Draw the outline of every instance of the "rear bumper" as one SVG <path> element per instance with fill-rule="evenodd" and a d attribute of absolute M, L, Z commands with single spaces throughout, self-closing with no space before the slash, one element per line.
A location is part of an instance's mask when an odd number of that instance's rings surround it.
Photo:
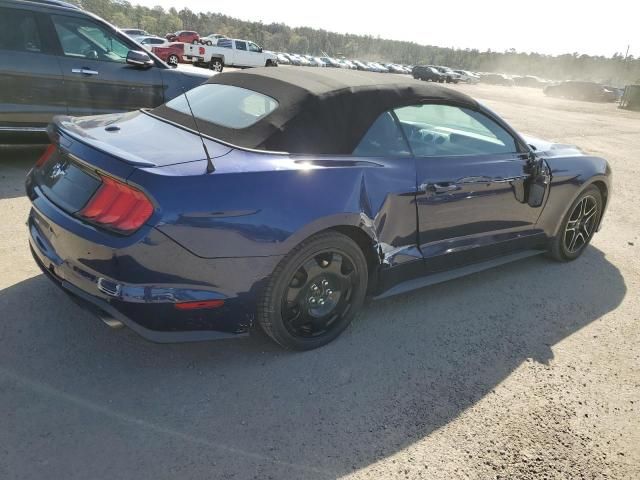
<path fill-rule="evenodd" d="M 279 257 L 259 257 L 204 259 L 194 255 L 155 229 L 146 227 L 146 232 L 140 232 L 140 238 L 117 239 L 116 245 L 105 244 L 108 238 L 96 237 L 99 232 L 67 215 L 37 192 L 33 192 L 33 207 L 28 220 L 30 246 L 34 259 L 41 269 L 55 284 L 103 320 L 115 319 L 150 341 L 162 343 L 196 341 L 229 338 L 248 333 L 254 318 L 259 291 L 279 260 Z M 212 309 L 179 310 L 175 306 L 176 302 L 214 300 L 224 300 L 224 306 Z"/>
<path fill-rule="evenodd" d="M 51 271 L 46 268 L 32 244 L 31 251 L 35 261 L 45 275 L 57 286 L 74 300 L 80 306 L 107 324 L 114 320 L 120 322 L 147 340 L 157 343 L 172 343 L 202 341 L 235 338 L 247 336 L 249 332 L 241 333 L 230 333 L 215 331 L 159 331 L 146 328 L 124 314 L 107 302 L 84 291 L 69 282 L 58 277 Z"/>

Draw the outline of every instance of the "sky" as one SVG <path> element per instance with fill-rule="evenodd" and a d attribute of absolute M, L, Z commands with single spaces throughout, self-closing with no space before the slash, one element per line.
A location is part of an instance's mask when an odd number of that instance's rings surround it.
<path fill-rule="evenodd" d="M 347 0 L 293 1 L 261 0 L 227 1 L 220 2 L 208 0 L 130 0 L 134 4 L 180 9 L 187 7 L 195 12 L 216 12 L 246 20 L 284 23 L 292 27 L 307 26 L 342 33 L 366 34 L 388 39 L 413 41 L 420 44 L 447 47 L 502 51 L 513 48 L 518 51 L 551 54 L 574 53 L 610 56 L 617 52 L 624 55 L 629 44 L 629 53 L 640 58 L 640 0 L 622 0 L 611 2 L 588 0 L 515 0 L 509 1 L 487 0 L 417 0 L 355 2 Z M 199 32 L 205 34 L 216 32 Z"/>

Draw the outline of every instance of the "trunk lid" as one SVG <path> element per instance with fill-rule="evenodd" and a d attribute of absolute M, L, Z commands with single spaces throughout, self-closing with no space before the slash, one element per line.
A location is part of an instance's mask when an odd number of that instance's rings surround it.
<path fill-rule="evenodd" d="M 206 158 L 200 137 L 196 134 L 155 118 L 140 111 L 133 112 L 86 117 L 56 117 L 49 131 L 52 145 L 46 158 L 40 159 L 27 178 L 27 192 L 36 196 L 40 193 L 65 212 L 77 217 L 103 184 L 106 176 L 125 184 L 134 171 L 147 168 L 171 176 L 206 174 Z M 219 143 L 204 139 L 211 157 L 216 158 L 229 152 L 231 148 Z"/>
<path fill-rule="evenodd" d="M 197 134 L 158 119 L 140 111 L 85 117 L 55 117 L 55 126 L 65 134 L 134 167 L 160 167 L 202 160 L 206 158 L 200 138 Z M 210 156 L 214 158 L 224 155 L 232 149 L 219 143 L 205 139 Z"/>

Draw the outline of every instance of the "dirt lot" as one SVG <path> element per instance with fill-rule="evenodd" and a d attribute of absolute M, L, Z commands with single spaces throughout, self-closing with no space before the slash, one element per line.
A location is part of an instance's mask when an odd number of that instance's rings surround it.
<path fill-rule="evenodd" d="M 459 86 L 490 105 L 523 132 L 578 145 L 611 161 L 616 189 L 603 228 L 581 260 L 562 266 L 544 258 L 535 258 L 370 305 L 341 339 L 322 349 L 304 354 L 282 352 L 259 334 L 248 339 L 202 344 L 152 345 L 126 330 L 112 331 L 83 312 L 40 275 L 28 253 L 25 220 L 29 206 L 21 182 L 32 160 L 26 152 L 0 152 L 0 316 L 0 478 L 13 479 L 186 479 L 381 478 L 476 479 L 499 478 L 523 479 L 640 478 L 640 223 L 638 195 L 640 172 L 640 113 L 620 111 L 613 106 L 545 98 L 536 90 L 487 86 Z"/>

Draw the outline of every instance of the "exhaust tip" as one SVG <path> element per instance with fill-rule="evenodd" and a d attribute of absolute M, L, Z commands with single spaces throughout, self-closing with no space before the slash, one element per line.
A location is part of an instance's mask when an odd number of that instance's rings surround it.
<path fill-rule="evenodd" d="M 109 327 L 113 329 L 120 329 L 124 327 L 125 325 L 121 321 L 109 316 L 100 316 L 101 320 Z"/>

